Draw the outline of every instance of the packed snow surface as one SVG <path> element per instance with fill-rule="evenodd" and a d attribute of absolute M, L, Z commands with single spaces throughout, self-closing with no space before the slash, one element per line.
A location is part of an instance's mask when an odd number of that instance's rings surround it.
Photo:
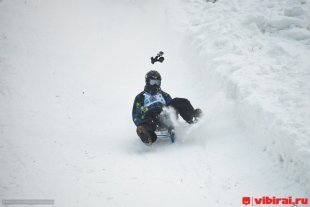
<path fill-rule="evenodd" d="M 246 1 L 236 0 L 221 0 L 214 2 L 199 0 L 181 1 L 121 0 L 117 1 L 97 0 L 84 1 L 80 0 L 0 0 L 0 199 L 54 199 L 57 206 L 242 206 L 242 196 L 275 196 L 310 197 L 310 39 L 310 2 L 303 0 Z M 143 90 L 145 72 L 156 68 L 162 75 L 162 89 L 174 97 L 187 97 L 195 107 L 200 107 L 204 112 L 204 118 L 194 126 L 189 126 L 180 119 L 177 128 L 177 141 L 173 144 L 167 140 L 160 140 L 151 147 L 145 146 L 137 137 L 131 117 L 132 104 L 136 95 Z M 152 65 L 149 58 L 161 50 L 165 52 L 165 62 Z"/>

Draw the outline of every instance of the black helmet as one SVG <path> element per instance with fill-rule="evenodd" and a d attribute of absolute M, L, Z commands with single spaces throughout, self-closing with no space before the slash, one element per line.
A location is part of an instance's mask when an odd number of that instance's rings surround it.
<path fill-rule="evenodd" d="M 160 80 L 161 82 L 161 76 L 159 72 L 154 70 L 152 70 L 148 72 L 145 77 L 146 85 L 147 85 L 151 84 L 149 83 L 150 79 L 156 80 Z"/>
<path fill-rule="evenodd" d="M 160 73 L 154 70 L 152 70 L 148 72 L 145 77 L 146 87 L 145 85 L 145 90 L 150 93 L 153 94 L 158 93 L 156 92 L 160 91 L 161 80 L 161 76 Z"/>

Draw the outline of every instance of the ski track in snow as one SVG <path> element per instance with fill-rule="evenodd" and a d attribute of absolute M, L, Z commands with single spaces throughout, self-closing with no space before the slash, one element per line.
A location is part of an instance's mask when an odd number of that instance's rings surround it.
<path fill-rule="evenodd" d="M 240 206 L 242 196 L 259 196 L 268 195 L 301 197 L 310 195 L 306 188 L 288 176 L 287 172 L 270 159 L 269 155 L 255 146 L 244 129 L 239 127 L 235 114 L 236 102 L 226 97 L 226 91 L 214 80 L 203 73 L 205 65 L 196 55 L 196 51 L 189 46 L 186 38 L 172 28 L 168 19 L 173 5 L 169 7 L 161 1 L 140 1 L 136 0 L 106 1 L 93 0 L 89 1 L 58 0 L 50 1 L 29 0 L 25 1 L 3 0 L 0 4 L 0 113 L 0 199 L 17 198 L 55 198 L 55 206 L 224 206 Z M 196 107 L 201 107 L 206 114 L 203 120 L 180 135 L 175 145 L 165 141 L 159 141 L 151 147 L 144 146 L 135 134 L 135 128 L 131 120 L 131 109 L 134 98 L 143 88 L 145 72 L 154 68 L 159 70 L 163 77 L 162 88 L 174 97 L 188 97 Z M 151 65 L 149 58 L 160 50 L 164 50 L 166 59 L 162 65 Z"/>

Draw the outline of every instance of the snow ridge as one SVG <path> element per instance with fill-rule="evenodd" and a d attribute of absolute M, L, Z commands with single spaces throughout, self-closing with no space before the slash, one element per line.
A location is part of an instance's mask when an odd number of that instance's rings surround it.
<path fill-rule="evenodd" d="M 271 155 L 274 160 L 281 165 L 290 177 L 310 188 L 310 93 L 310 70 L 310 62 L 308 57 L 310 48 L 310 4 L 306 1 L 250 1 L 224 0 L 213 3 L 200 0 L 186 1 L 179 9 L 176 21 L 180 30 L 186 33 L 192 45 L 198 52 L 200 57 L 205 63 L 205 71 L 198 71 L 199 75 L 205 77 L 208 82 L 210 77 L 226 89 L 226 94 L 236 102 L 235 116 L 239 123 L 258 146 Z"/>

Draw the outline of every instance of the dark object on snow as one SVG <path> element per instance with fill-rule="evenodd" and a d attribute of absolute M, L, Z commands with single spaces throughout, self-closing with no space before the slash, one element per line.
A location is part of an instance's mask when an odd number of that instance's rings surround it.
<path fill-rule="evenodd" d="M 154 57 L 156 58 L 152 57 L 151 58 L 151 63 L 154 64 L 156 62 L 161 62 L 161 64 L 164 60 L 163 54 L 165 54 L 161 51 Z"/>

